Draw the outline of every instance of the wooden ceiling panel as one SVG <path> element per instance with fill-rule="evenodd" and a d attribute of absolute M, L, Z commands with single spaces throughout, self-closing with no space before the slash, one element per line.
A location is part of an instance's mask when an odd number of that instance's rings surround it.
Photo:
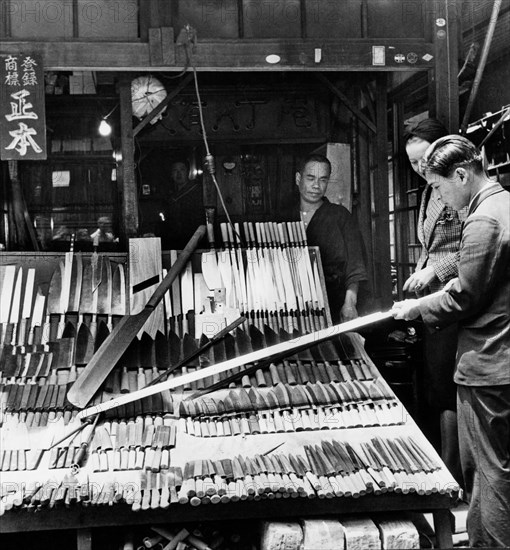
<path fill-rule="evenodd" d="M 8 9 L 2 10 L 2 16 L 10 19 L 7 25 L 11 37 L 17 39 L 64 39 L 73 37 L 73 19 L 72 0 L 62 0 L 58 1 L 50 0 L 39 0 L 35 2 L 31 0 L 11 0 Z"/>
<path fill-rule="evenodd" d="M 362 0 L 346 0 L 339 2 L 318 2 L 315 0 L 305 0 L 306 12 L 306 27 L 307 37 L 311 38 L 315 37 L 332 38 L 362 38 L 361 23 L 361 10 Z"/>
<path fill-rule="evenodd" d="M 425 10 L 430 9 L 424 2 L 415 0 L 367 0 L 368 14 L 368 37 L 373 38 L 424 38 L 424 22 Z"/>
<path fill-rule="evenodd" d="M 301 15 L 300 0 L 273 0 L 269 1 L 253 0 L 243 0 L 243 11 L 244 33 L 244 38 L 297 38 L 301 37 Z"/>
<path fill-rule="evenodd" d="M 138 20 L 139 16 L 138 9 L 139 0 L 122 0 L 122 2 L 113 2 L 110 0 L 77 0 L 77 15 L 78 36 L 84 38 L 106 38 L 110 40 L 121 39 L 134 39 L 138 38 Z"/>
<path fill-rule="evenodd" d="M 188 0 L 185 2 L 176 2 L 173 15 L 174 19 L 173 24 L 176 34 L 187 24 L 191 25 L 196 30 L 199 39 L 208 38 L 237 38 L 239 34 L 238 25 L 238 17 L 237 0 Z"/>

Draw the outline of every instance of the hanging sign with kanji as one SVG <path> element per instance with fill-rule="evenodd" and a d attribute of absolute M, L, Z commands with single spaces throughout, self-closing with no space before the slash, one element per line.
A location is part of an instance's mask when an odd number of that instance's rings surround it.
<path fill-rule="evenodd" d="M 0 159 L 5 160 L 45 160 L 47 156 L 45 110 L 45 90 L 44 73 L 41 56 L 31 53 L 20 53 L 18 54 L 0 55 Z"/>

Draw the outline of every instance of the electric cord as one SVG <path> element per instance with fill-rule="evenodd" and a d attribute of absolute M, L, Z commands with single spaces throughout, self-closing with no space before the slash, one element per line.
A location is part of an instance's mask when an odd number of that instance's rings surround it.
<path fill-rule="evenodd" d="M 197 99 L 202 135 L 206 151 L 206 163 L 208 171 L 218 193 L 219 199 L 233 233 L 237 238 L 239 242 L 245 244 L 240 234 L 236 230 L 229 213 L 220 188 L 215 175 L 215 171 L 214 158 L 210 151 L 204 119 L 203 111 L 199 87 L 196 67 L 193 61 L 193 54 L 190 47 L 194 31 L 188 24 L 185 28 L 187 37 L 187 41 L 183 44 L 186 50 L 187 60 L 187 64 L 192 68 Z"/>

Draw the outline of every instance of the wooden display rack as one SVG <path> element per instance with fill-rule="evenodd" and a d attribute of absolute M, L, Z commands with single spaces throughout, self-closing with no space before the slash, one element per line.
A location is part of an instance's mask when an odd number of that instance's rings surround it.
<path fill-rule="evenodd" d="M 452 547 L 452 535 L 449 511 L 453 504 L 456 494 L 442 487 L 440 491 L 421 495 L 415 493 L 399 494 L 390 492 L 378 495 L 368 494 L 359 498 L 337 497 L 329 499 L 313 499 L 303 498 L 280 500 L 246 501 L 223 505 L 193 506 L 186 504 L 173 504 L 166 510 L 161 509 L 133 512 L 127 504 L 116 504 L 110 507 L 100 506 L 73 506 L 66 508 L 42 509 L 33 514 L 22 510 L 13 510 L 6 513 L 0 523 L 0 533 L 30 532 L 66 529 L 76 529 L 78 550 L 91 550 L 94 529 L 101 527 L 129 526 L 148 524 L 173 524 L 197 521 L 216 521 L 253 518 L 260 519 L 318 517 L 387 512 L 432 512 L 438 547 Z M 192 458 L 211 458 L 228 457 L 234 447 L 236 453 L 260 452 L 260 448 L 272 448 L 284 439 L 288 448 L 293 452 L 304 444 L 316 443 L 322 438 L 345 437 L 346 429 L 339 430 L 265 434 L 208 439 L 205 446 L 202 438 L 192 438 L 188 434 L 177 433 L 182 442 L 174 450 L 171 461 L 179 467 Z M 377 432 L 397 437 L 401 435 L 412 436 L 426 453 L 441 465 L 442 482 L 455 484 L 435 451 L 403 408 L 407 415 L 402 425 L 376 427 Z M 59 258 L 17 254 L 2 258 L 4 265 L 16 257 L 17 262 L 33 267 L 50 260 L 49 265 Z M 356 334 L 349 334 L 357 356 L 362 358 L 373 373 L 377 373 L 377 369 L 365 351 L 361 337 Z M 372 428 L 347 428 L 349 437 L 355 440 L 362 433 L 366 436 Z M 2 475 L 2 483 L 12 482 L 14 477 L 10 471 Z M 121 473 L 134 477 L 133 470 Z M 25 472 L 26 480 L 33 472 Z M 102 475 L 91 473 L 98 480 Z M 120 254 L 116 261 L 123 260 Z M 383 382 L 391 394 L 391 389 Z M 50 470 L 46 479 L 51 477 Z"/>

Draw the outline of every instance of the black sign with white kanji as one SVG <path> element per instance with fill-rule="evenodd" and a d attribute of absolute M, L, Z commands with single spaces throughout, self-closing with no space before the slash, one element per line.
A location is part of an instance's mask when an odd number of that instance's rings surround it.
<path fill-rule="evenodd" d="M 17 54 L 0 54 L 0 159 L 5 160 L 43 160 L 47 159 L 45 108 L 45 91 L 44 72 L 41 56 L 31 53 L 23 53 Z"/>

